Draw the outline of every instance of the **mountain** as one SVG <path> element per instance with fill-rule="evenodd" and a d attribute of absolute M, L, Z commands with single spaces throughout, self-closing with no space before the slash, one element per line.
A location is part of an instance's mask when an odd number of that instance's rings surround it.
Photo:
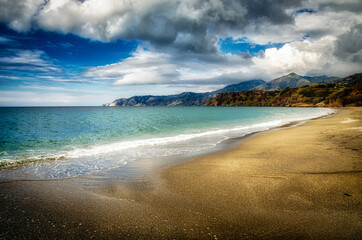
<path fill-rule="evenodd" d="M 213 92 L 214 93 L 229 92 L 233 92 L 242 91 L 238 89 L 249 90 L 254 88 L 257 86 L 259 86 L 264 84 L 267 83 L 263 80 L 257 79 L 259 80 L 254 80 L 242 82 L 235 84 L 229 85 L 223 88 Z"/>
<path fill-rule="evenodd" d="M 218 90 L 212 92 L 202 93 L 186 92 L 174 95 L 156 96 L 151 95 L 143 96 L 134 96 L 130 98 L 121 98 L 116 100 L 111 103 L 105 104 L 102 106 L 174 106 L 178 105 L 189 106 L 195 105 L 198 106 L 205 105 L 210 100 L 216 97 L 218 93 L 233 92 L 237 92 L 247 90 L 273 90 L 298 87 L 309 85 L 315 83 L 324 83 L 336 81 L 337 77 L 319 76 L 310 77 L 308 76 L 301 76 L 295 73 L 291 73 L 268 82 L 261 80 L 252 80 L 230 85 Z"/>
<path fill-rule="evenodd" d="M 330 83 L 315 83 L 308 86 L 290 88 L 288 87 L 282 90 L 256 90 L 236 92 L 219 93 L 213 100 L 209 100 L 206 105 L 209 106 L 289 106 L 296 107 L 300 106 L 309 107 L 331 107 L 354 106 L 362 106 L 362 73 L 361 73 L 342 78 L 335 80 Z"/>
<path fill-rule="evenodd" d="M 354 84 L 360 82 L 362 77 L 362 73 L 356 73 L 358 74 L 354 74 L 347 77 L 337 79 L 337 80 L 332 81 L 332 83 L 341 84 Z"/>
<path fill-rule="evenodd" d="M 105 106 L 175 106 L 177 105 L 190 106 L 194 105 L 199 106 L 206 104 L 207 101 L 214 98 L 218 93 L 240 91 L 249 90 L 266 82 L 262 80 L 251 80 L 249 81 L 241 82 L 237 84 L 229 85 L 221 89 L 212 92 L 202 93 L 186 92 L 179 94 L 175 95 L 157 96 L 150 95 L 144 96 L 136 96 L 129 98 L 121 98 L 116 100 L 111 103 L 102 105 Z"/>
<path fill-rule="evenodd" d="M 301 76 L 295 73 L 291 73 L 289 74 L 281 77 L 256 87 L 252 89 L 255 90 L 272 90 L 283 89 L 287 87 L 299 87 L 309 85 L 313 83 L 330 82 L 337 79 L 337 77 L 319 76 L 312 77 L 306 76 Z"/>

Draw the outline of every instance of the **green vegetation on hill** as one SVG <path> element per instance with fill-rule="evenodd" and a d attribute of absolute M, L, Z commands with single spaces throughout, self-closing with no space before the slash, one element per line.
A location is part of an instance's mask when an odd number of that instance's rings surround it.
<path fill-rule="evenodd" d="M 331 83 L 323 84 L 317 84 L 317 83 L 307 86 L 292 88 L 287 87 L 287 88 L 280 90 L 267 91 L 263 90 L 256 90 L 236 92 L 220 93 L 212 100 L 207 101 L 206 106 L 291 106 L 295 107 L 302 106 L 331 107 L 354 106 L 362 106 L 362 96 L 361 92 L 362 86 L 362 74 L 354 74 L 354 75 L 344 78 L 336 80 Z"/>

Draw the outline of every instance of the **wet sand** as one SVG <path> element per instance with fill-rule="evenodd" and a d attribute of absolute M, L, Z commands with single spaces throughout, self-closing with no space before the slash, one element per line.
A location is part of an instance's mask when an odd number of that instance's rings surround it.
<path fill-rule="evenodd" d="M 87 239 L 92 238 L 101 239 L 359 239 L 362 235 L 362 156 L 361 152 L 362 108 L 344 108 L 333 116 L 309 121 L 301 126 L 274 130 L 258 134 L 239 144 L 235 149 L 198 157 L 177 165 L 163 168 L 156 173 L 131 181 L 112 179 L 76 178 L 64 180 L 42 181 L 16 181 L 0 182 L 0 239 L 26 238 L 31 239 Z"/>

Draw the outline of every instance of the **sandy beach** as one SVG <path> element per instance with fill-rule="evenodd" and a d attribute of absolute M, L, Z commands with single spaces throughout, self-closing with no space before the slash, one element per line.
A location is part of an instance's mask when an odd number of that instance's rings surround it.
<path fill-rule="evenodd" d="M 360 239 L 362 235 L 362 191 L 361 187 L 362 173 L 362 123 L 362 108 L 342 108 L 334 115 L 323 118 L 312 120 L 295 127 L 288 127 L 261 133 L 239 143 L 234 149 L 197 157 L 172 166 L 164 167 L 137 180 L 132 181 L 116 180 L 100 180 L 84 177 L 61 180 L 37 181 L 0 181 L 0 239 L 149 239 Z"/>

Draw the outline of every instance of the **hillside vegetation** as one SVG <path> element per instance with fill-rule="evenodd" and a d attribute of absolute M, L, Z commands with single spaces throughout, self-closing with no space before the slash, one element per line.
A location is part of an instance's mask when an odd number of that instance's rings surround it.
<path fill-rule="evenodd" d="M 206 106 L 287 106 L 296 107 L 301 106 L 310 107 L 331 107 L 354 106 L 362 106 L 362 96 L 361 92 L 362 86 L 362 73 L 356 74 L 327 83 L 316 83 L 306 86 L 291 88 L 288 87 L 284 89 L 280 90 L 264 91 L 266 90 L 254 90 L 237 92 L 219 93 L 214 99 L 207 102 Z"/>
<path fill-rule="evenodd" d="M 214 99 L 218 93 L 231 92 L 237 92 L 247 90 L 276 90 L 288 87 L 298 87 L 322 82 L 326 83 L 337 79 L 336 77 L 320 76 L 315 76 L 311 77 L 307 76 L 301 76 L 291 72 L 290 74 L 277 78 L 267 83 L 263 80 L 258 79 L 240 82 L 240 83 L 229 85 L 221 89 L 215 91 L 202 93 L 190 92 L 185 92 L 180 94 L 159 96 L 150 95 L 142 96 L 135 96 L 128 98 L 119 98 L 110 103 L 104 104 L 103 106 L 111 107 L 118 106 L 122 107 L 127 106 L 198 106 L 205 105 L 210 100 Z"/>

